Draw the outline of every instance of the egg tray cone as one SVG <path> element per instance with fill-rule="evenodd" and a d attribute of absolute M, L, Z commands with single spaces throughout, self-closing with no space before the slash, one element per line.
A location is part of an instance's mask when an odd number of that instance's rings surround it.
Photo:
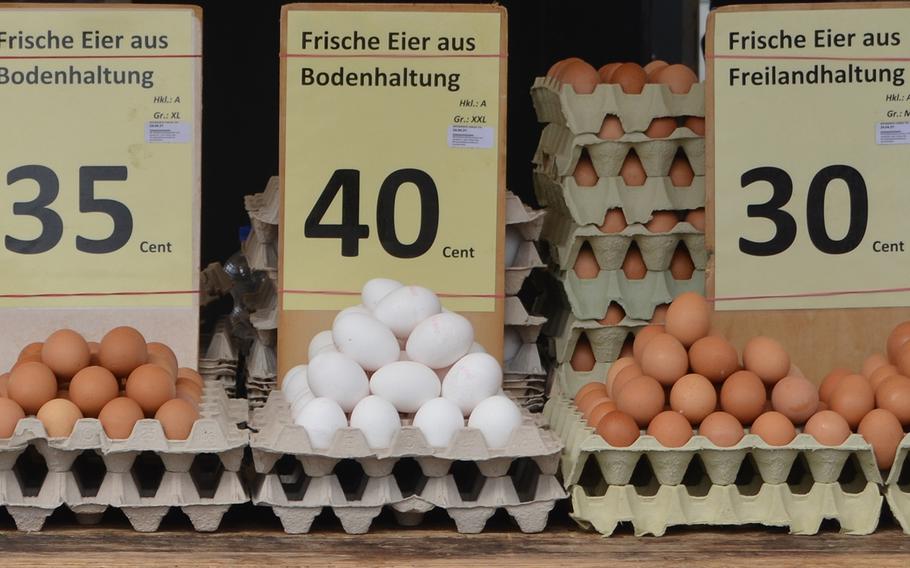
<path fill-rule="evenodd" d="M 689 187 L 674 187 L 667 177 L 649 177 L 642 186 L 627 186 L 622 177 L 601 177 L 593 187 L 579 187 L 571 175 L 557 179 L 537 170 L 533 174 L 533 184 L 537 198 L 548 210 L 548 216 L 556 214 L 571 218 L 577 225 L 601 225 L 608 210 L 621 207 L 627 223 L 647 223 L 655 211 L 684 211 L 705 207 L 705 177 L 696 176 Z"/>
<path fill-rule="evenodd" d="M 646 84 L 640 94 L 625 94 L 619 85 L 599 84 L 591 94 L 577 94 L 572 87 L 549 77 L 537 77 L 531 86 L 531 97 L 539 122 L 563 125 L 574 134 L 598 133 L 606 115 L 618 115 L 625 132 L 644 132 L 654 118 L 665 117 L 694 116 L 705 117 L 704 83 L 693 84 L 688 94 L 673 94 L 668 86 L 660 84 Z"/>
<path fill-rule="evenodd" d="M 726 448 L 719 447 L 703 436 L 695 435 L 681 448 L 666 448 L 651 436 L 644 434 L 629 447 L 621 448 L 611 446 L 586 423 L 572 401 L 560 394 L 552 395 L 542 414 L 565 445 L 560 466 L 564 484 L 567 488 L 579 483 L 587 467 L 594 468 L 607 486 L 629 485 L 640 459 L 646 458 L 657 483 L 663 485 L 681 485 L 693 459 L 697 456 L 710 483 L 717 485 L 735 485 L 740 471 L 748 458 L 762 482 L 772 485 L 786 483 L 795 468 L 805 468 L 815 483 L 837 483 L 848 466 L 862 483 L 883 484 L 871 446 L 859 434 L 853 434 L 840 446 L 832 447 L 820 445 L 812 436 L 800 434 L 787 446 L 770 446 L 757 436 L 747 433 L 737 445 Z"/>
<path fill-rule="evenodd" d="M 543 268 L 546 266 L 541 259 L 536 247 L 535 241 L 523 241 L 520 245 L 513 265 L 505 268 L 505 294 L 508 296 L 514 296 L 518 294 L 524 283 L 535 268 Z"/>
<path fill-rule="evenodd" d="M 604 140 L 593 134 L 576 135 L 562 125 L 550 124 L 544 128 L 532 161 L 544 173 L 554 178 L 572 175 L 584 150 L 589 156 L 599 178 L 619 177 L 623 162 L 629 153 L 634 150 L 649 178 L 668 176 L 673 161 L 679 151 L 685 155 L 695 175 L 700 177 L 705 175 L 705 138 L 686 128 L 677 128 L 667 138 L 653 139 L 640 132 L 629 133 L 617 140 Z"/>
<path fill-rule="evenodd" d="M 262 476 L 252 494 L 253 504 L 271 507 L 280 520 L 286 533 L 309 533 L 315 518 L 326 508 L 331 508 L 347 534 L 362 534 L 368 532 L 373 520 L 387 507 L 392 508 L 400 525 L 417 527 L 425 514 L 435 508 L 442 508 L 454 520 L 458 533 L 480 533 L 488 520 L 498 509 L 505 509 L 524 533 L 535 533 L 545 529 L 550 511 L 557 501 L 566 497 L 554 475 L 538 475 L 529 483 L 506 476 L 488 478 L 477 476 L 468 491 L 462 491 L 453 475 L 422 478 L 411 491 L 402 492 L 394 475 L 377 477 L 365 476 L 354 492 L 346 494 L 339 479 L 334 475 L 310 478 L 299 468 L 282 475 L 271 473 Z"/>
<path fill-rule="evenodd" d="M 622 307 L 628 317 L 638 320 L 650 321 L 657 306 L 668 303 L 681 294 L 692 291 L 704 294 L 705 288 L 705 272 L 697 269 L 689 280 L 675 280 L 669 271 L 649 271 L 641 280 L 629 280 L 621 270 L 601 270 L 594 279 L 581 279 L 571 270 L 556 276 L 565 295 L 562 303 L 570 308 L 573 315 L 580 320 L 597 320 L 605 318 L 610 302 L 616 302 Z"/>
<path fill-rule="evenodd" d="M 906 434 L 900 444 L 896 452 L 894 464 L 890 470 L 885 483 L 884 491 L 889 507 L 905 533 L 910 535 L 910 480 L 910 463 L 908 463 L 908 455 L 910 455 L 910 434 Z"/>
<path fill-rule="evenodd" d="M 609 486 L 604 493 L 597 496 L 588 495 L 582 487 L 576 486 L 571 489 L 572 517 L 582 527 L 595 530 L 605 536 L 613 534 L 620 522 L 631 522 L 636 535 L 662 536 L 669 527 L 684 525 L 708 525 L 721 526 L 755 524 L 789 528 L 790 534 L 811 535 L 818 533 L 823 519 L 836 519 L 842 533 L 853 535 L 871 534 L 878 526 L 882 504 L 882 497 L 876 484 L 868 481 L 864 486 L 846 488 L 838 483 L 816 483 L 794 488 L 786 484 L 757 484 L 747 488 L 728 485 L 708 485 L 695 488 L 695 494 L 689 493 L 693 489 L 680 485 L 663 485 L 653 488 L 644 495 L 631 485 Z"/>
<path fill-rule="evenodd" d="M 251 230 L 247 238 L 241 245 L 241 250 L 250 268 L 255 271 L 272 272 L 277 273 L 278 261 L 278 248 L 277 241 L 266 241 L 256 230 Z"/>
<path fill-rule="evenodd" d="M 606 234 L 592 226 L 579 226 L 569 219 L 561 216 L 550 217 L 544 231 L 544 238 L 549 244 L 552 259 L 560 270 L 573 270 L 580 249 L 586 242 L 590 246 L 600 268 L 607 271 L 620 269 L 630 247 L 634 243 L 640 251 L 645 265 L 649 271 L 668 271 L 673 256 L 679 244 L 683 243 L 689 254 L 696 269 L 704 270 L 707 264 L 707 256 L 704 233 L 698 230 L 687 222 L 679 222 L 668 232 L 656 233 L 639 224 L 628 225 L 621 233 Z"/>
<path fill-rule="evenodd" d="M 531 315 L 524 306 L 519 298 L 512 296 L 505 297 L 504 320 L 506 327 L 514 327 L 521 336 L 523 343 L 532 343 L 536 342 L 543 326 L 547 322 L 547 318 L 537 315 Z"/>
<path fill-rule="evenodd" d="M 244 205 L 247 212 L 251 219 L 267 224 L 278 226 L 280 218 L 280 181 L 279 176 L 273 176 L 269 178 L 263 192 L 244 196 Z"/>
<path fill-rule="evenodd" d="M 580 388 L 591 382 L 598 382 L 605 383 L 609 369 L 613 362 L 602 362 L 596 361 L 594 367 L 589 371 L 577 371 L 572 368 L 569 362 L 559 364 L 552 369 L 549 382 L 551 386 L 550 391 L 550 396 L 555 397 L 563 393 L 568 397 L 573 398 Z"/>
<path fill-rule="evenodd" d="M 255 412 L 251 426 L 256 431 L 249 437 L 255 469 L 259 473 L 268 473 L 283 455 L 296 455 L 301 462 L 307 476 L 318 477 L 330 474 L 340 460 L 355 459 L 370 478 L 389 475 L 400 458 L 415 458 L 426 477 L 446 476 L 455 461 L 475 461 L 483 476 L 494 477 L 504 475 L 515 461 L 521 458 L 529 458 L 536 462 L 542 472 L 551 476 L 557 470 L 562 444 L 552 432 L 540 427 L 541 418 L 524 411 L 523 424 L 515 430 L 504 448 L 490 449 L 479 430 L 466 428 L 456 433 L 448 448 L 434 448 L 427 443 L 421 430 L 405 424 L 393 439 L 390 447 L 382 449 L 370 449 L 361 430 L 350 427 L 338 430 L 329 449 L 316 449 L 311 446 L 305 429 L 292 421 L 289 404 L 282 391 L 273 391 L 264 407 Z"/>
<path fill-rule="evenodd" d="M 557 332 L 553 334 L 554 355 L 557 363 L 566 363 L 570 361 L 579 338 L 584 334 L 588 339 L 597 362 L 606 363 L 611 363 L 617 359 L 625 342 L 629 336 L 633 336 L 650 323 L 644 321 L 636 320 L 626 317 L 617 324 L 613 325 L 604 325 L 595 320 L 581 320 L 577 318 L 569 311 L 564 311 L 559 318 L 554 321 Z"/>
<path fill-rule="evenodd" d="M 544 210 L 535 209 L 523 203 L 521 199 L 510 191 L 507 190 L 505 200 L 505 225 L 515 227 L 526 241 L 538 241 L 542 226 L 546 213 Z"/>
<path fill-rule="evenodd" d="M 122 510 L 135 530 L 142 532 L 153 532 L 157 530 L 162 519 L 172 507 L 179 507 L 189 517 L 196 531 L 209 532 L 217 529 L 223 516 L 232 505 L 249 502 L 249 498 L 237 472 L 222 471 L 215 483 L 200 484 L 191 473 L 164 472 L 156 487 L 142 487 L 132 472 L 106 472 L 100 484 L 87 489 L 73 472 L 49 472 L 36 495 L 24 494 L 15 473 L 3 470 L 0 474 L 0 498 L 21 531 L 40 531 L 46 518 L 58 508 L 65 505 L 74 512 L 80 524 L 93 524 L 100 521 L 105 510 L 110 507 Z"/>

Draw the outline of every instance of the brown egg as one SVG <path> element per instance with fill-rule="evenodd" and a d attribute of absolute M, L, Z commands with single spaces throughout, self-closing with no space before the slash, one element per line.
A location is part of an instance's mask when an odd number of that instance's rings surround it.
<path fill-rule="evenodd" d="M 640 366 L 637 364 L 632 364 L 617 373 L 614 379 L 608 388 L 608 395 L 615 400 L 619 393 L 631 380 L 643 375 Z"/>
<path fill-rule="evenodd" d="M 101 365 L 108 369 L 118 378 L 127 376 L 135 369 L 147 362 L 147 350 L 145 338 L 134 328 L 125 326 L 112 329 L 102 338 L 99 354 Z"/>
<path fill-rule="evenodd" d="M 824 411 L 825 410 L 829 410 L 828 404 L 822 401 L 819 401 L 818 408 L 818 412 Z"/>
<path fill-rule="evenodd" d="M 199 406 L 201 403 L 201 398 L 199 397 L 193 392 L 187 389 L 177 389 L 175 398 L 183 400 L 190 403 L 192 405 L 198 410 Z"/>
<path fill-rule="evenodd" d="M 796 431 L 794 426 L 788 418 L 779 412 L 774 411 L 770 411 L 762 414 L 754 421 L 750 429 L 750 433 L 757 435 L 769 445 L 774 446 L 784 446 L 790 443 L 796 436 Z"/>
<path fill-rule="evenodd" d="M 42 361 L 47 365 L 62 382 L 68 381 L 80 370 L 88 365 L 90 360 L 90 351 L 86 341 L 79 333 L 69 329 L 61 329 L 53 333 L 45 340 L 41 352 Z"/>
<path fill-rule="evenodd" d="M 666 320 L 666 314 L 669 308 L 669 304 L 663 303 L 665 304 L 660 304 L 654 308 L 651 319 L 649 321 L 653 324 L 665 324 Z"/>
<path fill-rule="evenodd" d="M 657 211 L 652 213 L 652 217 L 645 225 L 649 232 L 654 233 L 666 233 L 671 231 L 679 222 L 678 216 L 675 212 L 667 211 Z"/>
<path fill-rule="evenodd" d="M 893 365 L 888 364 L 880 367 L 867 376 L 870 385 L 875 392 L 883 382 L 887 379 L 894 376 L 899 376 L 900 374 L 899 370 Z"/>
<path fill-rule="evenodd" d="M 588 425 L 596 428 L 597 425 L 607 414 L 616 410 L 616 404 L 611 400 L 602 400 L 592 407 L 588 414 L 587 421 Z"/>
<path fill-rule="evenodd" d="M 826 410 L 815 413 L 806 423 L 803 432 L 814 437 L 818 443 L 827 446 L 840 446 L 850 436 L 851 432 L 850 428 L 845 419 L 835 412 L 829 410 Z"/>
<path fill-rule="evenodd" d="M 614 399 L 617 409 L 629 414 L 641 428 L 645 428 L 656 415 L 664 410 L 665 398 L 664 390 L 656 379 L 646 375 L 642 375 L 633 379 L 623 386 Z"/>
<path fill-rule="evenodd" d="M 29 354 L 27 355 L 22 355 L 12 367 L 9 372 L 13 371 L 17 368 L 27 363 L 31 363 L 35 362 L 43 364 L 40 354 L 36 355 Z"/>
<path fill-rule="evenodd" d="M 904 344 L 899 350 L 895 358 L 894 364 L 898 369 L 901 374 L 906 376 L 910 375 L 910 344 Z"/>
<path fill-rule="evenodd" d="M 865 358 L 862 368 L 862 374 L 868 377 L 877 369 L 889 363 L 886 357 L 880 353 L 874 353 Z"/>
<path fill-rule="evenodd" d="M 590 159 L 587 155 L 583 154 L 578 160 L 575 168 L 573 172 L 573 177 L 576 184 L 580 187 L 594 187 L 597 183 L 599 178 Z"/>
<path fill-rule="evenodd" d="M 696 425 L 715 410 L 717 405 L 717 395 L 714 387 L 709 380 L 700 374 L 693 373 L 682 376 L 672 387 L 669 398 L 670 408 L 684 416 L 690 424 Z"/>
<path fill-rule="evenodd" d="M 676 248 L 670 262 L 669 270 L 674 280 L 681 281 L 686 281 L 691 279 L 695 271 L 695 265 L 684 243 L 680 242 Z"/>
<path fill-rule="evenodd" d="M 601 232 L 611 234 L 622 232 L 628 225 L 625 218 L 622 208 L 612 208 L 614 209 L 609 209 L 605 215 L 603 223 L 598 227 Z"/>
<path fill-rule="evenodd" d="M 685 156 L 679 155 L 672 162 L 669 172 L 669 176 L 671 183 L 674 187 L 690 187 L 694 179 L 694 172 Z"/>
<path fill-rule="evenodd" d="M 652 324 L 641 328 L 635 336 L 633 347 L 633 356 L 637 361 L 641 361 L 646 345 L 654 337 L 665 332 L 665 326 Z"/>
<path fill-rule="evenodd" d="M 760 415 L 764 412 L 767 399 L 765 385 L 755 373 L 745 370 L 732 373 L 723 383 L 720 393 L 720 405 L 722 410 L 732 415 L 742 424 L 750 424 Z"/>
<path fill-rule="evenodd" d="M 20 419 L 25 418 L 25 414 L 21 407 L 14 401 L 8 398 L 2 397 L 0 400 L 0 439 L 8 439 L 13 435 Z"/>
<path fill-rule="evenodd" d="M 194 406 L 185 400 L 179 399 L 174 399 L 166 402 L 159 408 L 155 415 L 155 419 L 159 421 L 167 439 L 176 440 L 184 440 L 188 438 L 195 422 L 199 416 L 198 412 Z"/>
<path fill-rule="evenodd" d="M 696 340 L 706 336 L 710 328 L 711 308 L 703 296 L 695 292 L 685 292 L 673 300 L 667 313 L 666 332 L 675 337 L 686 347 L 691 346 Z"/>
<path fill-rule="evenodd" d="M 574 371 L 585 372 L 591 371 L 594 368 L 596 361 L 594 353 L 590 343 L 586 335 L 583 332 L 578 339 L 570 361 L 570 364 Z"/>
<path fill-rule="evenodd" d="M 910 339 L 910 321 L 906 321 L 895 326 L 889 335 L 886 346 L 886 352 L 889 359 L 892 363 L 896 364 L 897 360 L 897 356 L 900 350 Z"/>
<path fill-rule="evenodd" d="M 667 410 L 660 413 L 652 419 L 647 428 L 647 434 L 652 436 L 665 447 L 680 447 L 685 445 L 692 437 L 692 427 L 683 415 L 671 410 Z"/>
<path fill-rule="evenodd" d="M 662 60 L 654 60 L 646 64 L 643 69 L 648 77 L 648 82 L 652 82 L 651 80 L 651 76 L 661 69 L 666 68 L 669 64 Z"/>
<path fill-rule="evenodd" d="M 875 394 L 863 375 L 854 374 L 843 377 L 837 387 L 832 393 L 828 403 L 831 409 L 844 417 L 852 428 L 856 428 L 863 417 L 875 407 Z"/>
<path fill-rule="evenodd" d="M 17 360 L 20 360 L 24 357 L 32 357 L 36 356 L 40 357 L 43 347 L 43 342 L 33 342 L 25 346 L 20 352 Z"/>
<path fill-rule="evenodd" d="M 205 384 L 204 380 L 200 374 L 195 370 L 189 368 L 183 367 L 178 368 L 177 377 L 178 379 L 185 378 L 190 380 L 197 384 L 200 388 L 204 388 Z"/>
<path fill-rule="evenodd" d="M 898 419 L 902 426 L 910 426 L 910 379 L 896 375 L 889 378 L 883 382 L 875 393 L 875 398 L 876 406 L 890 412 Z"/>
<path fill-rule="evenodd" d="M 574 91 L 578 94 L 589 94 L 593 93 L 596 87 L 600 82 L 600 77 L 596 69 L 586 62 L 581 60 L 576 60 L 568 63 L 561 67 L 558 73 L 559 79 L 562 83 L 571 85 Z"/>
<path fill-rule="evenodd" d="M 677 120 L 673 117 L 662 117 L 658 118 L 654 118 L 650 123 L 648 127 L 645 131 L 645 135 L 652 139 L 661 139 L 669 137 L 677 128 Z"/>
<path fill-rule="evenodd" d="M 154 364 L 145 364 L 134 370 L 130 375 L 126 384 L 126 395 L 137 402 L 147 417 L 152 417 L 161 405 L 176 396 L 175 381 L 168 371 Z"/>
<path fill-rule="evenodd" d="M 619 62 L 607 64 L 601 67 L 598 71 L 599 76 L 602 83 L 609 83 L 613 73 L 616 69 L 623 64 Z"/>
<path fill-rule="evenodd" d="M 142 409 L 134 400 L 124 397 L 118 397 L 109 402 L 101 411 L 98 418 L 108 437 L 112 439 L 125 439 L 129 438 L 136 423 L 144 417 Z"/>
<path fill-rule="evenodd" d="M 671 386 L 681 377 L 686 374 L 689 367 L 689 361 L 685 347 L 672 335 L 665 333 L 656 336 L 650 340 L 644 350 L 642 357 L 641 367 L 644 374 L 653 377 L 665 386 Z"/>
<path fill-rule="evenodd" d="M 619 85 L 624 93 L 629 94 L 640 94 L 647 81 L 647 76 L 643 68 L 634 63 L 624 63 L 614 70 L 609 79 L 609 83 Z"/>
<path fill-rule="evenodd" d="M 621 357 L 611 364 L 607 372 L 606 385 L 608 396 L 613 396 L 609 394 L 611 385 L 615 379 L 616 375 L 625 368 L 636 363 L 633 357 Z"/>
<path fill-rule="evenodd" d="M 580 58 L 574 57 L 564 59 L 560 60 L 553 64 L 549 69 L 546 75 L 549 77 L 557 77 L 562 68 L 569 63 L 576 61 L 582 61 Z"/>
<path fill-rule="evenodd" d="M 600 271 L 600 267 L 590 246 L 586 242 L 578 252 L 573 268 L 576 275 L 579 279 L 593 279 L 597 277 Z"/>
<path fill-rule="evenodd" d="M 96 418 L 107 403 L 119 396 L 119 384 L 113 374 L 105 368 L 98 366 L 90 366 L 78 372 L 69 385 L 69 397 L 86 417 Z"/>
<path fill-rule="evenodd" d="M 647 179 L 647 175 L 639 158 L 633 150 L 627 155 L 622 164 L 620 170 L 620 174 L 626 186 L 633 187 L 643 186 Z"/>
<path fill-rule="evenodd" d="M 602 397 L 607 397 L 607 389 L 605 384 L 597 381 L 592 381 L 582 386 L 575 394 L 574 401 L 577 406 L 580 399 L 589 393 L 594 392 L 599 393 Z"/>
<path fill-rule="evenodd" d="M 621 138 L 625 134 L 620 119 L 615 115 L 607 115 L 604 120 L 597 134 L 597 138 L 608 140 L 616 140 Z"/>
<path fill-rule="evenodd" d="M 170 371 L 172 375 L 176 377 L 178 366 L 177 358 L 173 351 L 165 344 L 158 342 L 152 342 L 147 344 L 148 362 L 162 366 Z"/>
<path fill-rule="evenodd" d="M 577 409 L 585 416 L 595 404 L 599 402 L 603 399 L 608 399 L 604 392 L 600 391 L 590 391 L 581 396 L 576 397 L 575 401 Z"/>
<path fill-rule="evenodd" d="M 93 341 L 88 341 L 87 344 L 90 353 L 89 366 L 100 366 L 99 351 L 100 353 L 100 343 Z"/>
<path fill-rule="evenodd" d="M 772 385 L 787 375 L 791 365 L 790 357 L 781 344 L 777 341 L 771 338 L 763 336 L 756 336 L 748 341 L 743 350 L 743 364 L 746 369 L 755 373 L 768 385 Z"/>
<path fill-rule="evenodd" d="M 671 92 L 675 94 L 684 94 L 688 93 L 693 85 L 698 82 L 698 78 L 692 70 L 686 66 L 681 64 L 674 64 L 661 69 L 655 74 L 654 79 L 656 82 L 668 85 Z"/>
<path fill-rule="evenodd" d="M 822 403 L 828 404 L 831 394 L 837 386 L 843 377 L 852 374 L 851 370 L 841 367 L 833 370 L 823 379 L 819 387 L 819 398 Z"/>
<path fill-rule="evenodd" d="M 46 402 L 39 410 L 36 417 L 42 422 L 49 437 L 54 438 L 68 437 L 72 432 L 77 421 L 84 417 L 78 407 L 72 402 L 68 400 L 57 398 Z"/>
<path fill-rule="evenodd" d="M 607 326 L 613 326 L 619 324 L 625 317 L 625 312 L 619 304 L 615 302 L 610 302 L 608 306 L 607 311 L 604 318 L 597 320 L 599 324 Z"/>
<path fill-rule="evenodd" d="M 816 413 L 819 400 L 817 387 L 805 378 L 793 376 L 787 376 L 776 383 L 773 388 L 771 399 L 773 409 L 784 415 L 795 424 L 802 424 Z"/>
<path fill-rule="evenodd" d="M 740 368 L 738 352 L 728 340 L 718 336 L 706 336 L 695 341 L 690 347 L 688 353 L 691 368 L 694 372 L 704 376 L 713 383 L 721 383 L 729 376 Z"/>
<path fill-rule="evenodd" d="M 628 280 L 639 280 L 644 279 L 647 273 L 647 269 L 640 251 L 637 246 L 633 243 L 629 248 L 622 264 L 622 269 L 625 276 Z"/>
<path fill-rule="evenodd" d="M 744 429 L 738 420 L 730 414 L 721 411 L 717 411 L 710 414 L 701 421 L 698 434 L 707 438 L 718 447 L 730 447 L 736 445 L 741 440 L 744 435 Z"/>
<path fill-rule="evenodd" d="M 630 415 L 618 410 L 616 410 L 605 415 L 596 426 L 597 433 L 609 444 L 614 447 L 627 447 L 633 444 L 640 436 L 640 430 L 634 419 Z"/>
<path fill-rule="evenodd" d="M 685 118 L 683 125 L 684 127 L 689 129 L 697 135 L 701 136 L 705 136 L 706 131 L 705 124 L 705 117 L 689 116 Z"/>
<path fill-rule="evenodd" d="M 897 449 L 904 437 L 904 433 L 900 423 L 894 415 L 885 409 L 876 409 L 869 412 L 858 425 L 858 431 L 873 448 L 879 469 L 885 470 L 890 468 L 893 464 L 896 456 Z"/>
<path fill-rule="evenodd" d="M 583 418 L 590 423 L 590 416 L 593 410 L 605 402 L 613 402 L 609 398 L 599 394 L 596 397 L 590 394 L 582 399 L 583 404 L 583 408 L 579 408 Z"/>
<path fill-rule="evenodd" d="M 10 377 L 10 373 L 2 373 L 0 376 L 0 397 L 4 398 L 8 398 L 8 385 Z"/>
<path fill-rule="evenodd" d="M 15 368 L 11 373 L 7 389 L 10 398 L 19 404 L 27 414 L 35 414 L 47 402 L 55 398 L 58 388 L 57 381 L 51 369 L 42 363 L 36 362 L 26 362 Z"/>
<path fill-rule="evenodd" d="M 629 333 L 624 340 L 619 353 L 619 358 L 626 357 L 632 357 L 633 351 L 634 334 Z"/>

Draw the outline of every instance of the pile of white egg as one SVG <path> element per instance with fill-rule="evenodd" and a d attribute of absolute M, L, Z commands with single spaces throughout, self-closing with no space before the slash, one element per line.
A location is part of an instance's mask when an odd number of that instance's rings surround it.
<path fill-rule="evenodd" d="M 361 430 L 372 449 L 388 448 L 402 425 L 403 416 L 421 431 L 431 446 L 443 448 L 449 445 L 456 432 L 466 427 L 480 430 L 489 448 L 503 448 L 522 421 L 521 410 L 502 391 L 503 371 L 498 361 L 474 341 L 474 328 L 465 317 L 442 308 L 439 298 L 429 289 L 380 278 L 371 280 L 363 286 L 360 305 L 345 309 L 336 316 L 331 330 L 322 331 L 312 338 L 308 350 L 309 364 L 295 366 L 284 376 L 281 388 L 290 404 L 293 421 L 305 429 L 313 448 L 329 449 L 338 430 L 349 426 Z"/>

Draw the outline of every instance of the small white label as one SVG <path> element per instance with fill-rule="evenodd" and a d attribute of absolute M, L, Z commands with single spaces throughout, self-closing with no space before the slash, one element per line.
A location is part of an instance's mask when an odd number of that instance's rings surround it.
<path fill-rule="evenodd" d="M 452 148 L 492 148 L 494 145 L 494 128 L 490 127 L 482 127 L 460 126 L 451 125 L 448 129 L 448 146 Z"/>
<path fill-rule="evenodd" d="M 886 122 L 877 124 L 876 133 L 876 143 L 879 145 L 910 144 L 910 122 Z"/>
<path fill-rule="evenodd" d="M 191 141 L 192 137 L 191 124 L 184 122 L 166 122 L 156 121 L 146 123 L 145 136 L 147 143 L 187 143 Z"/>

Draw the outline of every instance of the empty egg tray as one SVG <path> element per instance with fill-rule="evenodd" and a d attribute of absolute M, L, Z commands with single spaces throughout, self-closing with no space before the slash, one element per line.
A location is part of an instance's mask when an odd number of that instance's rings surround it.
<path fill-rule="evenodd" d="M 610 363 L 618 358 L 624 343 L 628 337 L 636 334 L 649 322 L 625 318 L 615 325 L 603 325 L 594 320 L 580 320 L 566 310 L 554 322 L 554 327 L 557 331 L 552 336 L 554 348 L 554 356 L 557 363 L 564 363 L 570 361 L 575 349 L 579 337 L 583 334 L 587 337 L 597 362 Z"/>
<path fill-rule="evenodd" d="M 606 115 L 615 115 L 619 117 L 625 132 L 644 132 L 654 118 L 670 116 L 705 116 L 704 83 L 694 84 L 688 94 L 673 94 L 665 84 L 646 84 L 640 94 L 625 94 L 619 85 L 599 84 L 591 94 L 577 94 L 570 85 L 565 85 L 550 77 L 537 77 L 531 87 L 531 97 L 539 122 L 563 125 L 575 134 L 598 133 Z"/>
<path fill-rule="evenodd" d="M 897 449 L 895 461 L 886 479 L 884 491 L 889 507 L 905 533 L 910 535 L 910 463 L 907 462 L 910 455 L 910 434 L 906 434 Z"/>

